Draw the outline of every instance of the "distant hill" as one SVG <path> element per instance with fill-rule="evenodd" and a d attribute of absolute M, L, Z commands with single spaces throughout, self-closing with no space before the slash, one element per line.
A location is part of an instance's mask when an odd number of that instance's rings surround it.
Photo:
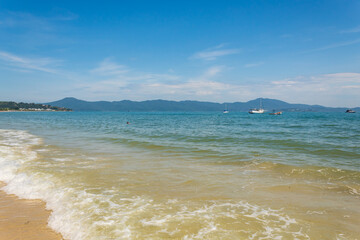
<path fill-rule="evenodd" d="M 108 102 L 110 101 L 97 101 L 91 102 L 77 99 L 75 98 L 69 97 L 61 100 L 48 103 L 47 104 L 71 109 L 75 111 L 133 111 L 131 112 L 140 111 L 223 111 L 226 104 L 229 111 L 247 111 L 251 108 L 258 108 L 260 103 L 260 98 L 245 102 L 223 103 L 223 104 L 211 102 L 189 101 L 178 101 L 156 100 L 141 101 L 141 102 L 126 100 Z M 325 112 L 344 112 L 347 108 L 338 108 L 326 107 L 318 105 L 292 104 L 283 101 L 272 99 L 262 98 L 263 107 L 268 111 L 276 110 L 277 111 L 302 111 Z M 355 108 L 354 111 L 360 111 L 360 108 Z"/>

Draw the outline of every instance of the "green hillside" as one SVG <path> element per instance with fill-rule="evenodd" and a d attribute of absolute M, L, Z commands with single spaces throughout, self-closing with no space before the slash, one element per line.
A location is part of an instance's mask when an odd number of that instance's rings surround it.
<path fill-rule="evenodd" d="M 188 112 L 203 111 L 213 111 L 222 112 L 227 107 L 230 112 L 238 111 L 245 112 L 252 108 L 258 108 L 260 104 L 260 98 L 246 102 L 222 103 L 209 102 L 191 101 L 179 101 L 155 100 L 139 101 L 141 102 L 126 100 L 108 102 L 110 101 L 98 101 L 92 102 L 69 97 L 58 101 L 47 103 L 47 104 L 59 106 L 73 109 L 75 111 L 121 111 L 125 112 L 129 111 L 133 112 L 154 111 Z M 262 98 L 262 106 L 268 111 L 293 111 L 302 112 L 306 111 L 317 112 L 345 112 L 346 108 L 338 108 L 326 107 L 318 105 L 293 104 L 274 99 Z M 357 111 L 357 108 L 353 109 Z"/>
<path fill-rule="evenodd" d="M 59 107 L 53 106 L 46 104 L 45 104 L 25 103 L 21 102 L 18 103 L 10 101 L 0 101 L 0 111 L 71 111 L 71 109 L 63 107 Z"/>

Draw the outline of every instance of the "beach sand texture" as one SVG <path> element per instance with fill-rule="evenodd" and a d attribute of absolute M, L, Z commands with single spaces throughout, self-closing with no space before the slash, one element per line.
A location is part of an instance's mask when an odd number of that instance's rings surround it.
<path fill-rule="evenodd" d="M 60 234 L 48 227 L 47 221 L 51 211 L 45 209 L 45 203 L 39 200 L 34 200 L 20 199 L 14 195 L 10 195 L 0 190 L 0 240 L 61 240 L 63 239 Z M 0 182 L 0 187 L 4 187 L 4 184 Z"/>

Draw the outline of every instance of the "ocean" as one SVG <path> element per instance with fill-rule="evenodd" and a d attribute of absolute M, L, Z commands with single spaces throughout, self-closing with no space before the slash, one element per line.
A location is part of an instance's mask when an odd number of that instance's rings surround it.
<path fill-rule="evenodd" d="M 276 117 L 266 114 L 196 112 L 192 113 L 164 112 L 139 113 L 127 112 L 1 112 L 0 117 L 0 180 L 8 184 L 2 189 L 23 198 L 43 200 L 52 212 L 49 219 L 49 226 L 62 234 L 65 239 L 79 240 L 142 239 L 360 239 L 360 114 L 301 112 L 287 112 Z"/>

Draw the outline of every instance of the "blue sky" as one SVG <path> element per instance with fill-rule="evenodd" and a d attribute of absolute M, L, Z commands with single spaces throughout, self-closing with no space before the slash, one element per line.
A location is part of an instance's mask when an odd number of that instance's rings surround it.
<path fill-rule="evenodd" d="M 194 100 L 224 102 L 247 101 L 259 97 L 274 98 L 294 103 L 320 104 L 327 106 L 346 106 L 351 107 L 360 105 L 360 1 L 342 0 L 307 1 L 303 0 L 220 1 L 33 1 L 0 0 L 0 92 L 1 100 L 41 102 L 53 101 L 70 96 L 87 100 L 141 100 L 156 99 L 179 100 Z"/>

